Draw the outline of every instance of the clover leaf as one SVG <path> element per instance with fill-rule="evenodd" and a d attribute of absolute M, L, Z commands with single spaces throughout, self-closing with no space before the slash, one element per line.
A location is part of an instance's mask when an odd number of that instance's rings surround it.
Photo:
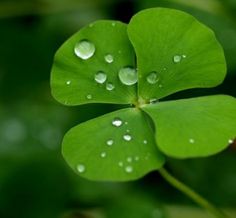
<path fill-rule="evenodd" d="M 57 51 L 52 69 L 51 84 L 53 96 L 60 102 L 67 105 L 77 105 L 93 103 L 105 103 L 124 104 L 128 107 L 85 122 L 71 129 L 65 136 L 63 142 L 63 155 L 68 163 L 77 173 L 86 178 L 94 180 L 108 180 L 123 181 L 136 179 L 153 170 L 159 169 L 165 164 L 165 156 L 173 156 L 179 158 L 184 158 L 206 156 L 214 154 L 226 148 L 236 136 L 236 101 L 233 97 L 221 95 L 202 97 L 171 101 L 163 101 L 162 98 L 178 91 L 193 88 L 214 87 L 222 82 L 226 73 L 226 65 L 223 51 L 212 31 L 190 15 L 177 10 L 162 8 L 154 8 L 140 11 L 133 17 L 128 25 L 115 21 L 97 21 L 83 28 L 63 44 L 61 48 Z"/>

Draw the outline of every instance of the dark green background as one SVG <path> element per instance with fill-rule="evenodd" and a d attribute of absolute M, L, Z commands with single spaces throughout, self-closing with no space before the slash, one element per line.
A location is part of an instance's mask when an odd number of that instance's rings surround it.
<path fill-rule="evenodd" d="M 171 96 L 171 99 L 220 93 L 236 96 L 236 0 L 174 0 L 170 1 L 146 0 L 127 1 L 117 0 L 22 0 L 0 0 L 0 7 L 0 218 L 7 218 L 114 218 L 163 218 L 208 217 L 205 213 L 194 209 L 195 205 L 191 201 L 168 185 L 156 172 L 151 173 L 139 181 L 127 183 L 99 183 L 87 181 L 76 176 L 61 157 L 60 144 L 64 133 L 70 128 L 83 121 L 116 109 L 114 105 L 96 105 L 96 112 L 92 106 L 66 107 L 59 104 L 51 97 L 49 84 L 50 72 L 54 53 L 65 40 L 84 25 L 99 19 L 115 19 L 127 22 L 134 13 L 144 8 L 160 6 L 181 9 L 190 13 L 209 26 L 216 32 L 217 37 L 224 47 L 228 66 L 228 75 L 223 85 L 212 89 L 198 89 L 181 92 Z M 175 175 L 217 205 L 224 208 L 236 209 L 236 146 L 232 146 L 220 154 L 207 158 L 184 160 L 168 159 L 167 168 Z"/>

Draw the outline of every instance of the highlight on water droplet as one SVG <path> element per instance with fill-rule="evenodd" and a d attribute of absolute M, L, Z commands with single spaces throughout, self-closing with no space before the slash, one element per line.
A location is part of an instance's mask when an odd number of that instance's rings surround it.
<path fill-rule="evenodd" d="M 195 143 L 195 140 L 192 138 L 190 138 L 189 141 L 191 144 Z"/>
<path fill-rule="evenodd" d="M 106 90 L 110 91 L 114 90 L 115 86 L 110 82 L 109 82 L 107 83 L 106 84 Z"/>
<path fill-rule="evenodd" d="M 153 71 L 150 73 L 149 74 L 146 78 L 147 82 L 150 84 L 156 84 L 160 79 L 160 75 L 155 71 Z"/>
<path fill-rule="evenodd" d="M 133 172 L 133 167 L 131 166 L 126 166 L 125 169 L 126 172 L 129 173 Z"/>
<path fill-rule="evenodd" d="M 67 83 L 65 84 L 70 85 L 71 83 L 71 81 L 69 80 L 65 82 Z"/>
<path fill-rule="evenodd" d="M 77 166 L 77 170 L 80 174 L 81 173 L 85 172 L 85 168 L 86 169 L 84 165 L 82 164 L 78 164 Z"/>
<path fill-rule="evenodd" d="M 107 54 L 107 56 L 106 54 L 104 58 L 107 63 L 112 63 L 114 61 L 114 57 L 110 54 Z"/>
<path fill-rule="evenodd" d="M 182 56 L 180 55 L 175 55 L 173 58 L 174 63 L 178 63 L 182 60 Z"/>
<path fill-rule="evenodd" d="M 107 154 L 105 153 L 107 152 L 103 152 L 99 155 L 103 158 L 105 158 Z"/>
<path fill-rule="evenodd" d="M 95 51 L 95 45 L 92 43 L 86 40 L 83 40 L 79 42 L 75 45 L 74 51 L 76 55 L 77 56 L 82 59 L 85 60 L 89 59 L 90 58 L 94 55 Z"/>
<path fill-rule="evenodd" d="M 114 142 L 112 139 L 108 139 L 110 140 L 107 140 L 106 144 L 109 146 L 111 146 L 115 143 Z"/>
<path fill-rule="evenodd" d="M 118 73 L 119 78 L 122 84 L 130 86 L 130 85 L 134 85 L 136 82 L 137 84 L 138 78 L 137 72 L 134 68 L 130 67 L 123 67 L 125 68 L 121 68 Z"/>
<path fill-rule="evenodd" d="M 93 99 L 92 98 L 92 95 L 90 94 L 89 94 L 85 97 L 89 100 Z"/>
<path fill-rule="evenodd" d="M 112 125 L 116 127 L 120 127 L 123 123 L 123 121 L 119 118 L 114 118 L 112 122 Z"/>
<path fill-rule="evenodd" d="M 124 134 L 126 135 L 123 135 L 123 139 L 126 141 L 131 141 L 132 140 L 132 136 L 128 134 Z"/>
<path fill-rule="evenodd" d="M 104 71 L 99 71 L 94 75 L 94 79 L 97 83 L 101 84 L 105 83 L 106 79 L 107 81 L 107 77 L 106 73 L 102 72 Z"/>

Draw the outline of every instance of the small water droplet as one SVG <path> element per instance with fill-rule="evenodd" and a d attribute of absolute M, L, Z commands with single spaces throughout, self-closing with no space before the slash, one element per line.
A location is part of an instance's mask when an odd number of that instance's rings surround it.
<path fill-rule="evenodd" d="M 135 156 L 134 160 L 135 158 L 135 161 L 138 161 L 140 159 L 139 156 Z"/>
<path fill-rule="evenodd" d="M 123 137 L 124 140 L 127 141 L 131 141 L 132 140 L 132 136 L 128 134 L 125 134 Z"/>
<path fill-rule="evenodd" d="M 90 58 L 94 55 L 95 51 L 95 45 L 92 43 L 86 40 L 83 40 L 77 43 L 76 44 L 74 50 L 75 54 L 80 58 L 84 60 L 86 60 Z"/>
<path fill-rule="evenodd" d="M 146 144 L 147 144 L 147 140 L 143 140 L 143 143 Z"/>
<path fill-rule="evenodd" d="M 156 103 L 158 100 L 155 98 L 153 98 L 149 100 L 149 103 L 152 104 Z"/>
<path fill-rule="evenodd" d="M 107 56 L 106 54 L 104 58 L 107 63 L 112 63 L 114 60 L 113 56 L 111 54 L 107 54 Z"/>
<path fill-rule="evenodd" d="M 93 99 L 92 98 L 92 95 L 90 94 L 89 94 L 85 97 L 89 100 Z"/>
<path fill-rule="evenodd" d="M 183 59 L 184 58 L 188 57 L 186 55 L 182 55 Z"/>
<path fill-rule="evenodd" d="M 106 84 L 106 90 L 111 91 L 116 87 L 110 82 L 109 82 L 107 83 Z"/>
<path fill-rule="evenodd" d="M 80 174 L 81 173 L 85 172 L 85 168 L 86 169 L 84 165 L 82 164 L 78 164 L 77 166 L 77 170 Z"/>
<path fill-rule="evenodd" d="M 233 144 L 234 140 L 230 139 L 228 141 L 229 144 Z"/>
<path fill-rule="evenodd" d="M 159 84 L 159 88 L 162 88 L 164 86 L 161 84 Z"/>
<path fill-rule="evenodd" d="M 152 71 L 146 78 L 147 82 L 150 84 L 155 84 L 159 81 L 160 77 L 158 73 L 156 71 Z"/>
<path fill-rule="evenodd" d="M 128 122 L 126 120 L 125 125 L 128 125 Z"/>
<path fill-rule="evenodd" d="M 125 85 L 129 85 L 127 86 L 134 85 L 136 82 L 137 84 L 138 79 L 137 72 L 134 68 L 129 67 L 125 67 L 120 69 L 118 74 L 120 81 Z"/>
<path fill-rule="evenodd" d="M 162 69 L 165 71 L 168 69 L 165 67 Z"/>
<path fill-rule="evenodd" d="M 126 166 L 125 169 L 126 172 L 129 173 L 133 172 L 133 167 L 131 166 Z"/>
<path fill-rule="evenodd" d="M 124 165 L 122 161 L 121 161 L 117 164 L 121 167 L 123 167 L 123 165 Z"/>
<path fill-rule="evenodd" d="M 68 85 L 72 84 L 71 83 L 71 81 L 69 80 L 65 83 Z"/>
<path fill-rule="evenodd" d="M 95 25 L 92 23 L 88 25 L 90 26 L 88 27 L 93 27 Z"/>
<path fill-rule="evenodd" d="M 114 118 L 112 122 L 112 125 L 116 127 L 120 127 L 123 123 L 123 121 L 119 118 Z"/>
<path fill-rule="evenodd" d="M 117 52 L 120 54 L 123 52 L 120 50 Z"/>
<path fill-rule="evenodd" d="M 114 22 L 113 21 L 111 25 L 114 26 L 117 24 Z"/>
<path fill-rule="evenodd" d="M 103 152 L 99 155 L 103 158 L 105 158 L 107 154 L 105 153 L 107 152 Z"/>
<path fill-rule="evenodd" d="M 114 142 L 112 139 L 108 139 L 110 140 L 107 140 L 106 144 L 109 146 L 111 146 L 115 143 Z"/>
<path fill-rule="evenodd" d="M 174 63 L 178 63 L 182 60 L 182 56 L 179 55 L 175 55 L 173 58 Z"/>
<path fill-rule="evenodd" d="M 132 157 L 127 157 L 127 162 L 131 163 L 132 161 Z"/>
<path fill-rule="evenodd" d="M 128 133 L 131 131 L 128 129 L 125 131 Z"/>
<path fill-rule="evenodd" d="M 103 71 L 99 71 L 94 75 L 94 79 L 97 83 L 102 84 L 107 80 L 107 76 Z"/>
<path fill-rule="evenodd" d="M 190 137 L 189 141 L 191 144 L 195 143 L 195 140 L 191 138 Z"/>

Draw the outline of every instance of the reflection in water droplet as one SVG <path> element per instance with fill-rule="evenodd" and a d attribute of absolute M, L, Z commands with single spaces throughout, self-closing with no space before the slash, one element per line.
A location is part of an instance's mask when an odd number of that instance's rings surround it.
<path fill-rule="evenodd" d="M 133 172 L 133 167 L 131 166 L 126 166 L 125 169 L 126 172 L 129 173 Z"/>
<path fill-rule="evenodd" d="M 115 143 L 114 142 L 112 139 L 108 139 L 110 140 L 107 140 L 106 144 L 109 146 L 111 146 Z"/>
<path fill-rule="evenodd" d="M 118 127 L 120 127 L 123 123 L 121 119 L 119 118 L 114 118 L 113 122 L 112 120 L 112 125 Z"/>
<path fill-rule="evenodd" d="M 92 99 L 92 95 L 90 94 L 89 94 L 85 97 L 89 100 Z"/>
<path fill-rule="evenodd" d="M 182 60 L 182 56 L 179 55 L 175 55 L 173 58 L 174 63 L 178 63 Z"/>
<path fill-rule="evenodd" d="M 155 84 L 159 81 L 160 77 L 158 73 L 156 71 L 152 71 L 146 78 L 147 82 L 150 84 Z"/>
<path fill-rule="evenodd" d="M 132 140 L 132 136 L 128 134 L 125 134 L 123 137 L 124 140 L 127 141 L 131 141 Z"/>
<path fill-rule="evenodd" d="M 138 79 L 137 72 L 134 68 L 129 67 L 125 67 L 120 69 L 118 74 L 120 81 L 125 85 L 129 85 L 127 86 L 134 85 L 136 82 L 137 84 Z"/>
<path fill-rule="evenodd" d="M 107 77 L 107 75 L 102 71 L 98 71 L 94 76 L 95 81 L 100 84 L 102 84 L 106 81 Z"/>
<path fill-rule="evenodd" d="M 71 81 L 69 80 L 65 83 L 68 85 L 72 84 L 71 83 Z"/>
<path fill-rule="evenodd" d="M 99 155 L 103 158 L 107 157 L 106 156 L 106 152 L 103 152 Z"/>
<path fill-rule="evenodd" d="M 107 56 L 106 54 L 104 58 L 107 63 L 112 63 L 114 60 L 113 56 L 111 54 L 107 54 Z"/>
<path fill-rule="evenodd" d="M 80 174 L 81 173 L 85 172 L 85 166 L 82 164 L 78 164 L 77 166 L 77 170 Z"/>
<path fill-rule="evenodd" d="M 191 144 L 195 143 L 195 140 L 191 138 L 190 137 L 189 141 Z"/>
<path fill-rule="evenodd" d="M 116 87 L 110 82 L 109 82 L 107 83 L 106 84 L 106 90 L 111 91 Z"/>
<path fill-rule="evenodd" d="M 86 40 L 83 40 L 77 43 L 76 44 L 74 50 L 75 54 L 80 58 L 84 60 L 86 60 L 90 58 L 94 55 L 95 51 L 95 47 L 94 44 Z"/>

